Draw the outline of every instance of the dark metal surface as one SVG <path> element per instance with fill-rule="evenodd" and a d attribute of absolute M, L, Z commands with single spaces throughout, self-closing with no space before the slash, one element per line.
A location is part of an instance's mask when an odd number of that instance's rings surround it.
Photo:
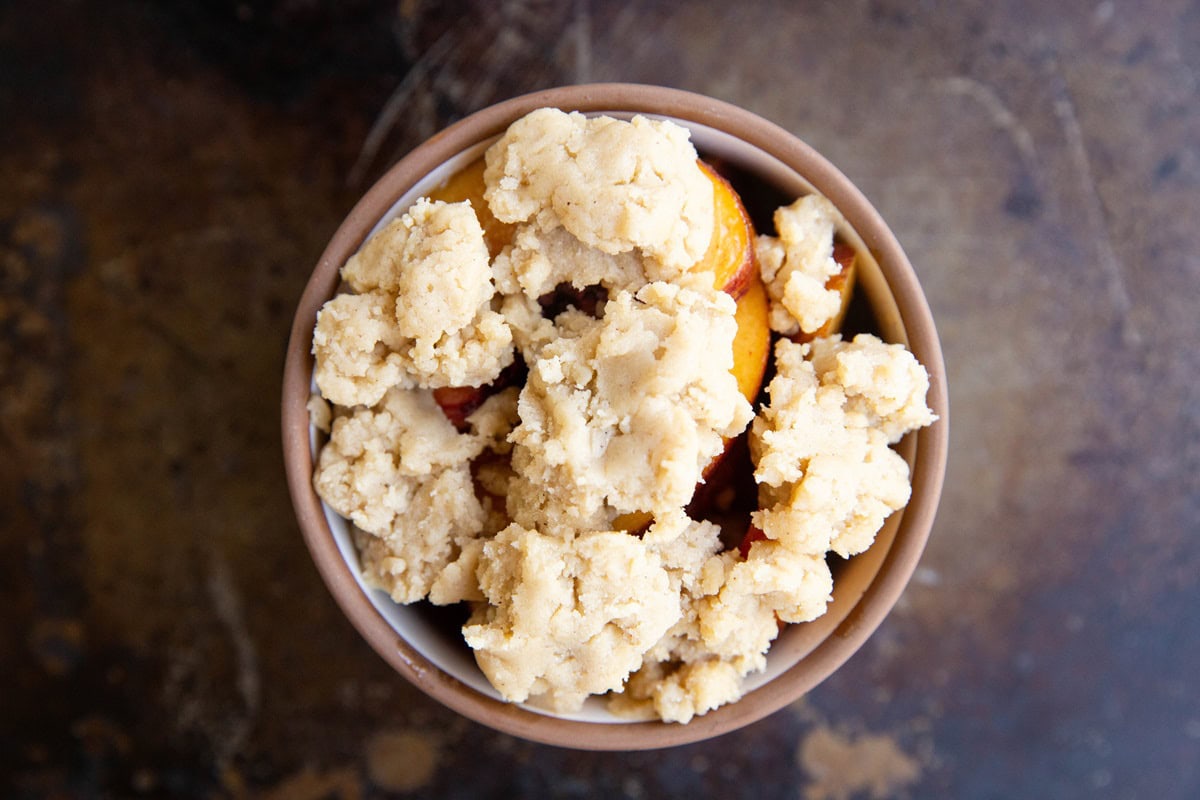
<path fill-rule="evenodd" d="M 1193 2 L 841 3 L 398 2 L 17 3 L 0 5 L 0 739 L 0 791 L 7 797 L 426 797 L 1046 797 L 1200 797 L 1200 224 L 1200 7 Z M 277 424 L 281 360 L 292 307 L 322 246 L 359 193 L 403 152 L 444 124 L 498 99 L 543 86 L 591 80 L 648 81 L 707 93 L 772 118 L 820 149 L 855 180 L 892 224 L 923 279 L 945 343 L 954 419 L 950 468 L 942 509 L 924 563 L 897 610 L 853 661 L 794 708 L 715 741 L 659 753 L 591 754 L 534 746 L 474 725 L 435 705 L 394 676 L 339 615 L 302 546 L 284 487 Z"/>

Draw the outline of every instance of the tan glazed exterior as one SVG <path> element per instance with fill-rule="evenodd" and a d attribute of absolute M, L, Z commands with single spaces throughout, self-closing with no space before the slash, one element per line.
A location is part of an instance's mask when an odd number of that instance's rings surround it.
<path fill-rule="evenodd" d="M 737 107 L 696 94 L 644 85 L 598 84 L 553 89 L 522 96 L 485 109 L 445 129 L 404 157 L 367 192 L 335 233 L 312 274 L 298 306 L 287 351 L 282 396 L 282 432 L 287 477 L 301 531 L 324 581 L 354 626 L 399 673 L 436 700 L 473 720 L 517 736 L 559 746 L 603 750 L 656 749 L 701 740 L 741 728 L 791 703 L 829 676 L 865 642 L 896 602 L 915 569 L 931 529 L 943 481 L 948 443 L 948 401 L 944 364 L 934 322 L 912 266 L 884 221 L 853 184 L 823 157 L 783 129 Z M 311 341 L 318 309 L 338 288 L 340 268 L 397 200 L 431 171 L 465 149 L 501 134 L 515 119 L 547 105 L 569 111 L 654 114 L 727 133 L 770 156 L 760 176 L 781 187 L 806 181 L 838 207 L 879 265 L 882 282 L 864 288 L 888 340 L 904 340 L 931 376 L 928 404 L 941 420 L 907 437 L 898 448 L 912 469 L 912 497 L 906 509 L 892 516 L 870 549 L 835 571 L 834 599 L 826 616 L 812 623 L 788 626 L 772 646 L 770 658 L 791 666 L 741 699 L 682 725 L 657 722 L 589 722 L 557 718 L 483 695 L 429 662 L 377 612 L 339 551 L 312 484 L 313 464 L 307 407 L 313 366 Z"/>

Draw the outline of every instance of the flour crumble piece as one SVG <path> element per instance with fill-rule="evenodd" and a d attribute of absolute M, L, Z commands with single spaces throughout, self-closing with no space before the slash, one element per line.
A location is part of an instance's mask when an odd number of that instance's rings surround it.
<path fill-rule="evenodd" d="M 782 542 L 795 551 L 822 555 L 830 549 L 846 558 L 868 548 L 888 515 L 906 505 L 911 491 L 907 462 L 888 445 L 906 432 L 934 421 L 926 405 L 921 381 L 913 370 L 925 371 L 901 345 L 886 345 L 874 336 L 860 335 L 848 344 L 835 337 L 803 346 L 782 339 L 776 346 L 776 374 L 768 388 L 770 402 L 762 408 L 751 429 L 751 446 L 759 488 L 759 509 L 751 517 L 768 538 Z M 872 373 L 870 386 L 861 379 L 864 368 Z M 806 359 L 810 352 L 821 352 L 820 361 Z"/>
<path fill-rule="evenodd" d="M 515 234 L 512 246 L 505 248 L 495 260 L 494 267 L 498 289 L 507 294 L 522 292 L 533 300 L 553 291 L 561 284 L 569 284 L 580 290 L 593 286 L 602 286 L 611 292 L 620 290 L 635 291 L 650 281 L 647 274 L 656 274 L 654 268 L 640 252 L 632 250 L 614 254 L 610 254 L 586 245 L 564 228 L 554 228 L 545 232 L 535 225 L 521 225 Z"/>
<path fill-rule="evenodd" d="M 533 221 L 545 231 L 561 226 L 583 243 L 611 255 L 638 249 L 662 266 L 664 280 L 685 271 L 703 257 L 713 232 L 714 188 L 699 167 L 689 132 L 680 126 L 635 115 L 629 122 L 602 116 L 594 117 L 542 108 L 513 123 L 486 154 L 485 198 L 497 219 L 509 223 Z"/>
<path fill-rule="evenodd" d="M 473 487 L 468 461 L 482 451 L 486 443 L 484 437 L 457 432 L 427 390 L 390 389 L 377 407 L 359 407 L 333 421 L 331 437 L 319 454 L 313 485 L 322 499 L 359 529 L 357 539 L 367 579 L 386 591 L 398 602 L 412 602 L 426 596 L 436 576 L 458 555 L 464 543 L 480 534 L 485 515 Z"/>
<path fill-rule="evenodd" d="M 321 395 L 331 402 L 341 406 L 372 406 L 379 402 L 390 387 L 411 387 L 414 383 L 407 371 L 403 352 L 406 342 L 396 329 L 393 320 L 394 301 L 384 294 L 370 293 L 366 294 L 339 294 L 324 304 L 318 314 L 313 339 L 315 362 L 314 378 Z"/>
<path fill-rule="evenodd" d="M 872 334 L 860 334 L 848 343 L 838 336 L 816 339 L 811 344 L 810 358 L 823 383 L 841 385 L 847 399 L 846 412 L 864 426 L 880 430 L 894 444 L 910 431 L 930 425 L 936 418 L 925 403 L 929 387 L 928 373 L 911 352 L 899 344 L 887 344 Z"/>
<path fill-rule="evenodd" d="M 724 449 L 724 439 L 742 432 L 753 415 L 731 372 L 736 305 L 721 292 L 700 293 L 666 283 L 651 283 L 634 295 L 622 291 L 609 299 L 602 320 L 576 312 L 560 314 L 559 337 L 526 356 L 530 374 L 518 402 L 519 423 L 512 433 L 514 467 L 518 476 L 509 494 L 509 511 L 516 522 L 541 529 L 604 529 L 619 514 L 641 511 L 653 514 L 676 512 L 689 502 L 705 466 Z"/>
<path fill-rule="evenodd" d="M 325 304 L 318 314 L 313 350 L 316 359 L 315 380 L 323 396 L 340 406 L 375 405 L 390 387 L 478 386 L 493 380 L 513 359 L 512 333 L 503 316 L 490 308 L 495 289 L 483 231 L 469 202 L 449 204 L 421 199 L 405 214 L 392 221 L 370 239 L 342 268 L 342 277 L 356 293 L 340 294 Z"/>
<path fill-rule="evenodd" d="M 556 711 L 576 711 L 588 695 L 618 690 L 630 673 L 640 665 L 643 653 L 675 622 L 679 614 L 679 597 L 661 563 L 647 552 L 646 544 L 624 532 L 606 531 L 583 533 L 566 537 L 546 535 L 514 524 L 483 544 L 478 571 L 479 585 L 489 605 L 480 605 L 462 631 L 485 675 L 507 701 L 520 702 L 532 698 Z"/>
<path fill-rule="evenodd" d="M 800 332 L 813 333 L 836 315 L 841 307 L 841 297 L 838 291 L 826 288 L 826 281 L 842 270 L 833 257 L 833 241 L 835 229 L 842 217 L 830 201 L 819 194 L 811 194 L 775 211 L 774 220 L 778 238 L 764 235 L 755 239 L 755 250 L 770 300 L 770 322 L 772 329 L 787 336 Z"/>

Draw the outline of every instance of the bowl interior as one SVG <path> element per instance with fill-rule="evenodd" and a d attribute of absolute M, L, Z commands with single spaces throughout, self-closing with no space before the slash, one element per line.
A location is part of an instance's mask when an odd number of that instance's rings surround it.
<path fill-rule="evenodd" d="M 285 444 L 303 437 L 304 453 L 288 458 L 289 477 L 297 503 L 298 514 L 313 556 L 339 602 L 375 648 L 411 680 L 458 711 L 497 728 L 542 741 L 618 749 L 659 746 L 704 738 L 755 720 L 803 694 L 844 661 L 880 621 L 910 575 L 928 532 L 944 465 L 944 434 L 923 445 L 922 455 L 935 462 L 924 469 L 918 495 L 918 443 L 946 421 L 904 439 L 897 448 L 914 472 L 914 490 L 908 513 L 918 504 L 921 512 L 902 554 L 894 547 L 907 515 L 902 511 L 890 516 L 869 551 L 834 565 L 834 596 L 825 615 L 810 623 L 787 626 L 768 652 L 766 670 L 745 678 L 743 699 L 681 726 L 654 722 L 631 722 L 608 713 L 601 699 L 593 698 L 576 714 L 552 714 L 531 703 L 515 706 L 503 703 L 477 666 L 458 629 L 425 604 L 398 606 L 383 592 L 365 585 L 349 524 L 315 497 L 310 481 L 314 457 L 325 437 L 294 412 L 295 404 L 308 400 L 292 397 L 290 424 L 285 395 Z M 702 156 L 715 157 L 756 178 L 790 199 L 822 189 L 852 222 L 838 233 L 861 255 L 856 290 L 871 312 L 874 331 L 887 341 L 909 344 L 913 318 L 925 352 L 916 352 L 931 374 L 930 406 L 945 417 L 941 356 L 924 301 L 903 252 L 869 205 L 827 162 L 804 148 L 800 156 L 818 159 L 818 176 L 839 190 L 849 189 L 849 202 L 839 202 L 838 191 L 816 186 L 785 161 L 744 137 L 731 134 L 723 116 L 706 125 L 703 115 L 663 115 L 593 104 L 584 111 L 628 118 L 636 112 L 685 125 Z M 339 230 L 343 252 L 334 252 L 321 281 L 316 274 L 309 288 L 317 305 L 332 295 L 335 282 L 329 276 L 360 243 L 462 167 L 479 157 L 496 137 L 492 131 L 420 170 L 394 170 L 382 179 Z M 313 318 L 301 305 L 287 365 L 294 384 L 313 390 L 310 347 Z M 863 598 L 878 589 L 879 597 L 869 604 Z M 301 510 L 320 508 L 320 519 Z M 892 259 L 886 273 L 879 256 Z M 309 336 L 300 352 L 295 339 Z M 898 299 L 908 304 L 907 315 L 901 311 Z M 621 729 L 598 734 L 596 728 Z M 525 112 L 516 109 L 507 122 Z M 540 105 L 581 106 L 549 102 Z M 888 582 L 878 580 L 889 569 Z"/>

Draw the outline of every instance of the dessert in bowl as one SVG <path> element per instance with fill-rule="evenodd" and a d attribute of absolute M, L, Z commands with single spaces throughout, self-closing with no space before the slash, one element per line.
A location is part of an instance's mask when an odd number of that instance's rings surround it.
<path fill-rule="evenodd" d="M 469 717 L 526 738 L 572 746 L 621 749 L 664 746 L 716 735 L 753 721 L 802 695 L 851 655 L 892 606 L 915 566 L 932 522 L 946 456 L 945 386 L 936 332 L 911 267 L 879 216 L 839 172 L 788 133 L 744 111 L 692 94 L 645 86 L 599 85 L 552 90 L 501 103 L 452 126 L 407 156 L 369 191 L 334 236 L 299 303 L 284 385 L 284 439 L 290 485 L 306 543 L 337 600 L 374 648 L 422 690 Z"/>

